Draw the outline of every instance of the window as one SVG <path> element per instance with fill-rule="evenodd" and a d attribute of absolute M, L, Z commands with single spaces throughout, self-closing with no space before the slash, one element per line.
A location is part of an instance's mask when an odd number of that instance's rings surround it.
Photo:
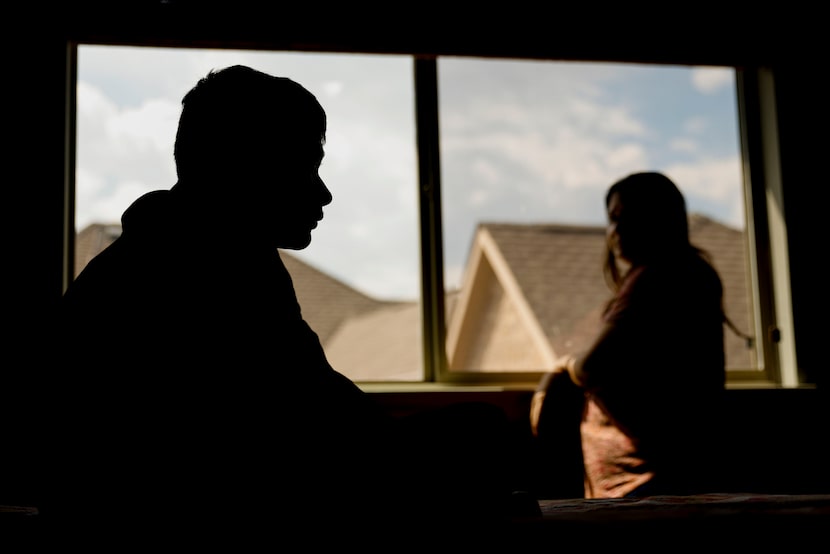
<path fill-rule="evenodd" d="M 774 181 L 753 175 L 751 160 L 761 145 L 746 144 L 746 126 L 769 120 L 760 108 L 748 107 L 746 98 L 756 98 L 759 107 L 772 90 L 762 72 L 746 74 L 733 68 L 694 67 L 441 57 L 434 59 L 407 56 L 185 49 L 80 45 L 77 58 L 76 272 L 118 233 L 119 214 L 141 193 L 175 183 L 172 150 L 181 97 L 207 70 L 240 62 L 297 80 L 316 94 L 329 115 L 329 132 L 321 174 L 335 197 L 307 250 L 283 253 L 309 323 L 318 331 L 334 367 L 359 382 L 535 383 L 552 357 L 583 342 L 607 293 L 598 265 L 604 222 L 603 193 L 612 180 L 637 169 L 658 169 L 672 176 L 686 195 L 692 217 L 692 239 L 712 253 L 726 283 L 727 311 L 740 328 L 760 339 L 751 344 L 727 331 L 729 382 L 787 381 L 787 360 L 764 332 L 789 311 L 789 295 L 775 288 L 773 267 L 781 267 L 782 246 L 769 250 L 770 225 L 784 225 L 761 199 Z M 316 310 L 322 296 L 338 310 Z M 522 257 L 523 249 L 533 249 L 535 258 Z"/>
<path fill-rule="evenodd" d="M 438 68 L 445 282 L 451 302 L 447 330 L 449 372 L 522 372 L 550 366 L 556 356 L 586 348 L 598 323 L 598 313 L 609 292 L 599 269 L 604 245 L 604 191 L 611 182 L 634 170 L 655 169 L 667 173 L 682 189 L 689 205 L 691 239 L 712 254 L 726 286 L 726 308 L 739 327 L 752 332 L 753 322 L 737 108 L 735 69 L 729 68 L 450 58 L 441 58 Z M 726 333 L 728 369 L 743 370 L 758 366 L 755 347 L 740 336 Z"/>
<path fill-rule="evenodd" d="M 302 251 L 285 251 L 281 254 L 294 279 L 305 317 L 321 338 L 331 363 L 357 381 L 421 381 L 423 376 L 418 243 L 418 206 L 412 58 L 405 56 L 374 56 L 102 46 L 85 45 L 78 48 L 76 222 L 79 237 L 76 258 L 76 272 L 106 243 L 105 230 L 113 227 L 126 207 L 142 193 L 172 186 L 176 180 L 172 149 L 183 95 L 209 70 L 242 63 L 270 73 L 290 76 L 312 91 L 326 109 L 329 123 L 321 174 L 335 200 L 324 209 L 324 220 L 314 232 L 312 245 Z"/>

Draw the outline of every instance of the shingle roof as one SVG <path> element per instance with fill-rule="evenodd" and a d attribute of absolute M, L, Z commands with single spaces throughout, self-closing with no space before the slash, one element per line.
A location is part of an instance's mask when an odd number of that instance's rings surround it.
<path fill-rule="evenodd" d="M 94 223 L 89 225 L 76 234 L 75 243 L 74 276 L 77 276 L 80 272 L 89 262 L 94 257 L 112 243 L 121 233 L 121 223 Z"/>
<path fill-rule="evenodd" d="M 371 298 L 286 251 L 281 250 L 280 255 L 286 267 L 291 275 L 304 318 L 315 331 L 324 345 L 334 335 L 340 325 L 350 319 L 397 303 L 378 300 Z"/>
<path fill-rule="evenodd" d="M 342 326 L 324 343 L 326 355 L 334 368 L 357 381 L 419 381 L 423 380 L 422 333 L 420 302 L 409 302 L 382 306 L 370 312 L 363 313 L 344 321 Z"/>
<path fill-rule="evenodd" d="M 572 332 L 582 320 L 608 297 L 609 291 L 602 275 L 601 264 L 605 233 L 604 228 L 549 224 L 481 223 L 480 228 L 488 231 L 497 245 L 555 353 L 568 352 L 584 348 L 589 335 L 581 336 Z M 593 323 L 587 333 L 597 329 Z"/>
<path fill-rule="evenodd" d="M 555 352 L 579 351 L 587 347 L 596 330 L 603 305 L 610 293 L 602 272 L 606 227 L 547 224 L 524 224 L 483 222 L 479 227 L 488 231 L 498 246 Z M 724 302 L 727 313 L 739 329 L 751 334 L 745 239 L 742 232 L 698 214 L 691 214 L 689 220 L 690 240 L 709 254 L 724 283 Z M 726 338 L 728 365 L 749 367 L 751 356 L 744 339 L 727 332 Z"/>

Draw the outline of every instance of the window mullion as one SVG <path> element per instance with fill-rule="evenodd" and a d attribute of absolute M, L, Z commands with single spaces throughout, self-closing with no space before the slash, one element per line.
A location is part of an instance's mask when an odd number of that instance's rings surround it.
<path fill-rule="evenodd" d="M 446 369 L 444 298 L 440 181 L 437 65 L 435 57 L 416 57 L 414 64 L 415 101 L 419 181 L 421 263 L 423 325 L 423 340 L 425 372 L 424 379 L 428 382 L 440 380 Z"/>

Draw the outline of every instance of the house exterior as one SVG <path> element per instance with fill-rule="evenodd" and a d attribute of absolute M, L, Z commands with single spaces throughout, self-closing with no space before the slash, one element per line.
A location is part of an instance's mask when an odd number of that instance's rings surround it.
<path fill-rule="evenodd" d="M 538 371 L 550 367 L 556 357 L 567 352 L 577 352 L 587 347 L 599 327 L 602 308 L 610 293 L 602 272 L 605 238 L 604 226 L 481 222 L 476 230 L 460 290 L 448 292 L 446 299 L 447 333 L 447 359 L 451 371 Z M 319 336 L 332 366 L 355 381 L 422 381 L 421 305 L 418 301 L 394 302 L 374 299 L 325 273 L 289 252 L 279 252 L 292 278 L 305 319 Z M 698 214 L 690 218 L 690 240 L 709 253 L 724 282 L 726 311 L 738 328 L 751 333 L 751 302 L 744 233 Z M 76 235 L 76 276 L 91 258 L 110 244 L 122 232 L 119 224 L 91 224 Z M 754 354 L 743 338 L 726 331 L 727 367 L 750 368 Z"/>

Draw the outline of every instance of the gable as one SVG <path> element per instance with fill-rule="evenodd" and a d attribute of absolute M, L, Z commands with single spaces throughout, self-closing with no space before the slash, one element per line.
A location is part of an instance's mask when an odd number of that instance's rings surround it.
<path fill-rule="evenodd" d="M 527 370 L 532 371 L 551 365 L 553 358 L 549 343 L 514 279 L 514 275 L 487 230 L 480 229 L 474 240 L 474 244 L 465 273 L 464 281 L 447 327 L 447 356 L 450 370 L 487 371 Z"/>

